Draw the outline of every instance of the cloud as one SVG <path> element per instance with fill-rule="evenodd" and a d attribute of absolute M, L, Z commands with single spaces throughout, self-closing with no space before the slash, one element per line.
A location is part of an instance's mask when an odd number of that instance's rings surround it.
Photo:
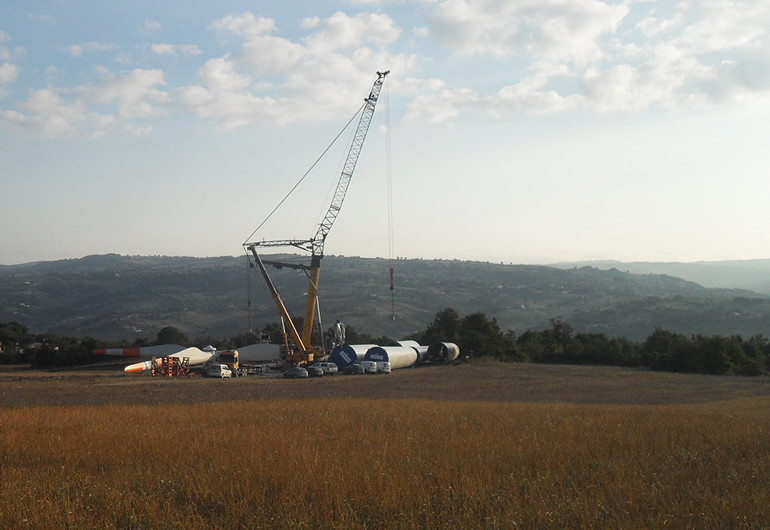
<path fill-rule="evenodd" d="M 745 100 L 753 94 L 753 99 L 770 97 L 770 45 L 766 28 L 770 27 L 770 5 L 759 0 L 738 0 L 730 3 L 718 0 L 682 1 L 671 4 L 652 2 L 607 2 L 595 0 L 524 0 L 513 2 L 490 0 L 438 0 L 427 4 L 429 25 L 417 29 L 416 35 L 437 42 L 458 58 L 480 57 L 491 68 L 508 64 L 516 65 L 506 76 L 519 79 L 493 93 L 459 101 L 455 110 L 485 112 L 496 115 L 514 112 L 556 112 L 581 107 L 603 112 L 640 112 L 652 107 L 675 109 Z M 463 94 L 459 87 L 434 93 L 433 98 L 444 98 L 440 105 L 442 110 L 429 113 L 432 120 L 451 119 L 459 114 L 449 109 L 456 103 L 453 94 Z M 412 119 L 421 114 L 410 112 Z"/>
<path fill-rule="evenodd" d="M 388 68 L 397 73 L 389 82 L 397 97 L 412 98 L 404 103 L 408 122 L 451 123 L 466 114 L 481 113 L 497 117 L 519 113 L 553 113 L 579 109 L 597 112 L 642 112 L 650 108 L 673 109 L 767 99 L 770 95 L 770 5 L 760 0 L 681 0 L 667 3 L 639 0 L 423 0 L 413 3 L 409 11 L 415 27 L 399 26 L 405 3 L 373 0 L 367 5 L 379 4 L 377 11 L 349 14 L 339 11 L 327 17 L 311 16 L 297 21 L 296 27 L 279 29 L 274 19 L 248 12 L 224 16 L 210 25 L 231 48 L 209 56 L 199 45 L 157 42 L 149 46 L 156 58 L 201 57 L 195 81 L 168 88 L 163 70 L 139 69 L 113 73 L 93 64 L 99 78 L 68 88 L 48 87 L 62 99 L 61 106 L 83 111 L 82 121 L 72 121 L 75 130 L 117 128 L 145 129 L 148 121 L 165 115 L 170 108 L 182 109 L 228 128 L 261 122 L 284 124 L 299 120 L 324 119 L 348 112 L 372 81 L 375 70 Z M 14 83 L 25 71 L 20 52 L 6 49 L 10 36 L 0 30 L 0 83 Z M 77 59 L 116 49 L 114 45 L 91 41 L 72 45 L 66 50 Z M 32 110 L 18 106 L 5 112 L 4 124 L 25 122 L 31 127 Z M 147 19 L 141 30 L 147 34 L 163 30 L 158 22 Z M 129 65 L 132 50 L 121 47 L 116 62 Z M 66 79 L 64 68 L 55 79 Z M 175 71 L 175 79 L 190 73 Z M 47 131 L 66 130 L 48 125 Z"/>
<path fill-rule="evenodd" d="M 230 92 L 239 91 L 247 88 L 251 83 L 251 79 L 246 76 L 238 74 L 234 64 L 226 58 L 216 58 L 208 61 L 199 71 L 199 76 L 202 82 L 209 88 L 216 92 Z"/>
<path fill-rule="evenodd" d="M 117 128 L 137 134 L 141 134 L 151 130 L 145 121 L 165 115 L 162 105 L 169 102 L 168 93 L 157 87 L 164 85 L 163 73 L 159 70 L 143 70 L 139 69 L 123 74 L 107 73 L 93 85 L 83 85 L 71 90 L 50 88 L 33 90 L 27 99 L 16 103 L 17 110 L 0 110 L 0 127 L 23 130 L 49 137 L 78 135 L 99 136 Z"/>
<path fill-rule="evenodd" d="M 154 53 L 160 56 L 196 56 L 202 53 L 201 49 L 196 45 L 177 45 L 161 43 L 157 44 L 153 44 L 151 48 Z"/>
<path fill-rule="evenodd" d="M 404 74 L 414 67 L 414 57 L 409 55 L 392 55 L 384 48 L 398 38 L 400 31 L 393 20 L 382 14 L 365 14 L 353 16 L 337 13 L 328 18 L 313 17 L 304 19 L 301 25 L 306 34 L 297 40 L 277 36 L 278 30 L 274 20 L 249 13 L 225 16 L 215 22 L 214 29 L 242 38 L 241 46 L 221 57 L 210 60 L 198 72 L 199 84 L 180 88 L 175 92 L 185 106 L 200 116 L 218 120 L 222 126 L 229 128 L 266 120 L 283 124 L 302 119 L 323 119 L 351 109 L 351 101 L 361 100 L 360 90 L 373 81 L 377 66 L 384 68 L 403 67 Z"/>
<path fill-rule="evenodd" d="M 619 48 L 611 63 L 587 68 L 580 78 L 588 106 L 604 111 L 641 111 L 653 106 L 672 109 L 695 106 L 712 105 L 744 99 L 747 93 L 752 92 L 758 97 L 767 97 L 770 89 L 770 76 L 762 73 L 770 71 L 770 54 L 766 51 L 770 45 L 766 28 L 770 26 L 770 6 L 763 2 L 741 1 L 727 3 L 707 0 L 703 2 L 679 2 L 667 18 L 652 9 L 633 29 L 639 37 L 628 46 Z"/>
<path fill-rule="evenodd" d="M 160 22 L 156 20 L 147 19 L 139 29 L 139 33 L 146 35 L 150 35 L 156 33 L 161 30 L 162 26 Z"/>
<path fill-rule="evenodd" d="M 563 94 L 556 90 L 547 88 L 548 76 L 528 76 L 522 82 L 504 87 L 496 94 L 486 99 L 487 108 L 489 113 L 495 116 L 499 116 L 514 113 L 525 112 L 531 114 L 543 114 L 559 112 L 579 107 L 584 103 L 584 96 L 577 94 Z"/>
<path fill-rule="evenodd" d="M 38 131 L 46 136 L 59 136 L 72 133 L 76 130 L 76 126 L 87 119 L 83 105 L 79 103 L 66 104 L 58 94 L 52 89 L 39 89 L 31 92 L 27 100 L 21 102 L 17 105 L 22 111 L 14 111 L 0 110 L 0 125 L 25 130 Z"/>
<path fill-rule="evenodd" d="M 17 79 L 19 70 L 17 65 L 10 63 L 4 63 L 0 65 L 0 83 L 9 83 L 14 81 Z"/>
<path fill-rule="evenodd" d="M 69 46 L 69 53 L 76 58 L 82 58 L 87 53 L 97 53 L 114 50 L 116 46 L 108 44 L 104 44 L 96 42 L 87 42 L 85 43 L 77 44 Z"/>
<path fill-rule="evenodd" d="M 272 35 L 277 32 L 277 28 L 273 20 L 265 17 L 255 17 L 251 12 L 236 16 L 230 15 L 219 20 L 213 25 L 220 31 L 229 32 L 243 39 L 242 48 L 232 54 L 234 60 L 246 66 L 254 73 L 258 75 L 271 75 L 289 72 L 299 64 L 306 55 L 306 49 L 300 44 L 287 39 Z"/>
<path fill-rule="evenodd" d="M 157 88 L 165 84 L 163 71 L 155 69 L 151 70 L 137 69 L 128 73 L 117 75 L 109 73 L 92 86 L 82 86 L 77 89 L 87 101 L 101 105 L 116 105 L 118 109 L 118 114 L 121 118 L 130 119 L 153 117 L 161 116 L 165 112 L 157 105 L 167 103 L 170 99 L 168 93 Z"/>
<path fill-rule="evenodd" d="M 386 15 L 374 13 L 361 13 L 351 17 L 343 12 L 336 12 L 331 17 L 324 19 L 316 17 L 303 20 L 303 28 L 308 29 L 312 28 L 315 32 L 303 40 L 308 48 L 315 54 L 326 53 L 347 49 L 354 49 L 370 43 L 381 48 L 398 40 L 400 30 L 392 19 Z"/>
<path fill-rule="evenodd" d="M 26 52 L 25 48 L 21 47 L 16 47 L 15 49 L 11 50 L 4 46 L 0 46 L 0 61 L 7 61 L 18 60 L 24 56 Z M 10 43 L 11 37 L 6 33 L 0 30 L 0 44 L 6 43 Z"/>
<path fill-rule="evenodd" d="M 418 95 L 408 104 L 405 118 L 406 122 L 437 124 L 451 122 L 457 118 L 461 110 L 476 107 L 480 100 L 479 95 L 473 90 L 465 88 L 452 90 L 444 89 L 435 94 L 427 95 Z"/>
<path fill-rule="evenodd" d="M 625 4 L 609 4 L 595 0 L 522 0 L 514 2 L 502 2 L 498 0 L 444 0 L 436 3 L 430 15 L 429 33 L 441 44 L 454 53 L 461 56 L 479 55 L 483 56 L 508 57 L 526 53 L 540 61 L 585 63 L 602 58 L 604 54 L 600 42 L 601 38 L 615 31 L 630 9 Z"/>

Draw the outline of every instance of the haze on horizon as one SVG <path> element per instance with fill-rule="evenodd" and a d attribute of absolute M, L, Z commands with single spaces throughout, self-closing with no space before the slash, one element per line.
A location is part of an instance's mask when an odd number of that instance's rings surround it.
<path fill-rule="evenodd" d="M 770 153 L 770 4 L 757 0 L 720 1 L 564 0 L 359 0 L 319 2 L 164 2 L 162 9 L 140 2 L 39 1 L 0 5 L 0 265 L 73 258 L 94 254 L 216 256 L 240 254 L 245 240 L 316 159 L 361 104 L 379 70 L 391 70 L 343 208 L 326 244 L 326 254 L 388 258 L 388 177 L 392 178 L 393 257 L 458 259 L 513 263 L 546 263 L 594 260 L 645 261 L 711 261 L 770 257 L 770 222 L 768 215 Z M 310 238 L 328 205 L 347 148 L 342 141 L 255 239 Z"/>

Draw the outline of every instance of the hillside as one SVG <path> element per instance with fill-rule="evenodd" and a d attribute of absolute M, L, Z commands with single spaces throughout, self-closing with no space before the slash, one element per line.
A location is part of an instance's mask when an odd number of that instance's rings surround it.
<path fill-rule="evenodd" d="M 613 268 L 628 272 L 640 274 L 661 274 L 673 276 L 698 283 L 706 287 L 721 288 L 737 288 L 750 290 L 763 294 L 770 295 L 770 259 L 703 262 L 636 262 L 602 261 L 573 262 L 554 264 L 553 266 L 561 268 L 569 268 L 589 266 L 604 270 L 608 270 Z"/>
<path fill-rule="evenodd" d="M 770 334 L 770 297 L 745 290 L 707 288 L 693 282 L 661 274 L 641 274 L 588 267 L 566 268 L 439 260 L 397 260 L 328 256 L 323 261 L 320 289 L 325 328 L 338 318 L 362 332 L 399 338 L 425 328 L 441 308 L 453 307 L 462 315 L 480 311 L 497 319 L 502 329 L 518 332 L 548 327 L 550 318 L 563 317 L 578 331 L 596 331 L 642 340 L 657 326 L 689 334 Z M 0 322 L 18 321 L 37 333 L 43 332 L 117 340 L 152 339 L 164 326 L 175 326 L 190 336 L 229 337 L 248 331 L 248 298 L 251 291 L 253 328 L 277 321 L 277 313 L 261 277 L 248 267 L 245 257 L 194 258 L 103 255 L 67 260 L 0 267 Z M 302 273 L 286 268 L 270 272 L 291 312 L 302 315 L 307 281 Z M 392 317 L 388 267 L 395 266 L 395 321 Z"/>

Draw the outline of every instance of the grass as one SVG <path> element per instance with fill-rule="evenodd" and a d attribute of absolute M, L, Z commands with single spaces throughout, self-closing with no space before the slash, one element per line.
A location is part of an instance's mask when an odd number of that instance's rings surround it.
<path fill-rule="evenodd" d="M 265 527 L 384 528 L 629 528 L 670 526 L 680 528 L 764 528 L 770 526 L 770 396 L 767 379 L 713 378 L 587 367 L 528 367 L 488 363 L 462 370 L 451 367 L 398 371 L 389 376 L 342 377 L 295 381 L 250 378 L 232 381 L 119 378 L 106 374 L 76 372 L 50 379 L 0 372 L 0 528 L 153 528 Z"/>

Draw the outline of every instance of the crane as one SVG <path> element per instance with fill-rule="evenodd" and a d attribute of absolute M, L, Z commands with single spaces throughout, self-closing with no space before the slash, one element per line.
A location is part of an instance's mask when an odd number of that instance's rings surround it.
<path fill-rule="evenodd" d="M 276 240 L 245 243 L 246 250 L 251 252 L 277 307 L 284 326 L 284 335 L 287 348 L 286 361 L 295 364 L 308 363 L 319 357 L 323 356 L 323 352 L 310 345 L 316 307 L 321 261 L 324 255 L 324 246 L 328 235 L 340 211 L 368 131 L 385 78 L 391 72 L 387 71 L 378 72 L 369 95 L 365 100 L 356 131 L 329 207 L 314 236 L 305 240 Z M 267 272 L 266 265 L 291 268 L 305 271 L 309 281 L 302 333 L 300 334 L 293 322 L 282 298 Z M 261 259 L 257 250 L 266 247 L 293 247 L 310 253 L 310 264 L 285 263 Z"/>

